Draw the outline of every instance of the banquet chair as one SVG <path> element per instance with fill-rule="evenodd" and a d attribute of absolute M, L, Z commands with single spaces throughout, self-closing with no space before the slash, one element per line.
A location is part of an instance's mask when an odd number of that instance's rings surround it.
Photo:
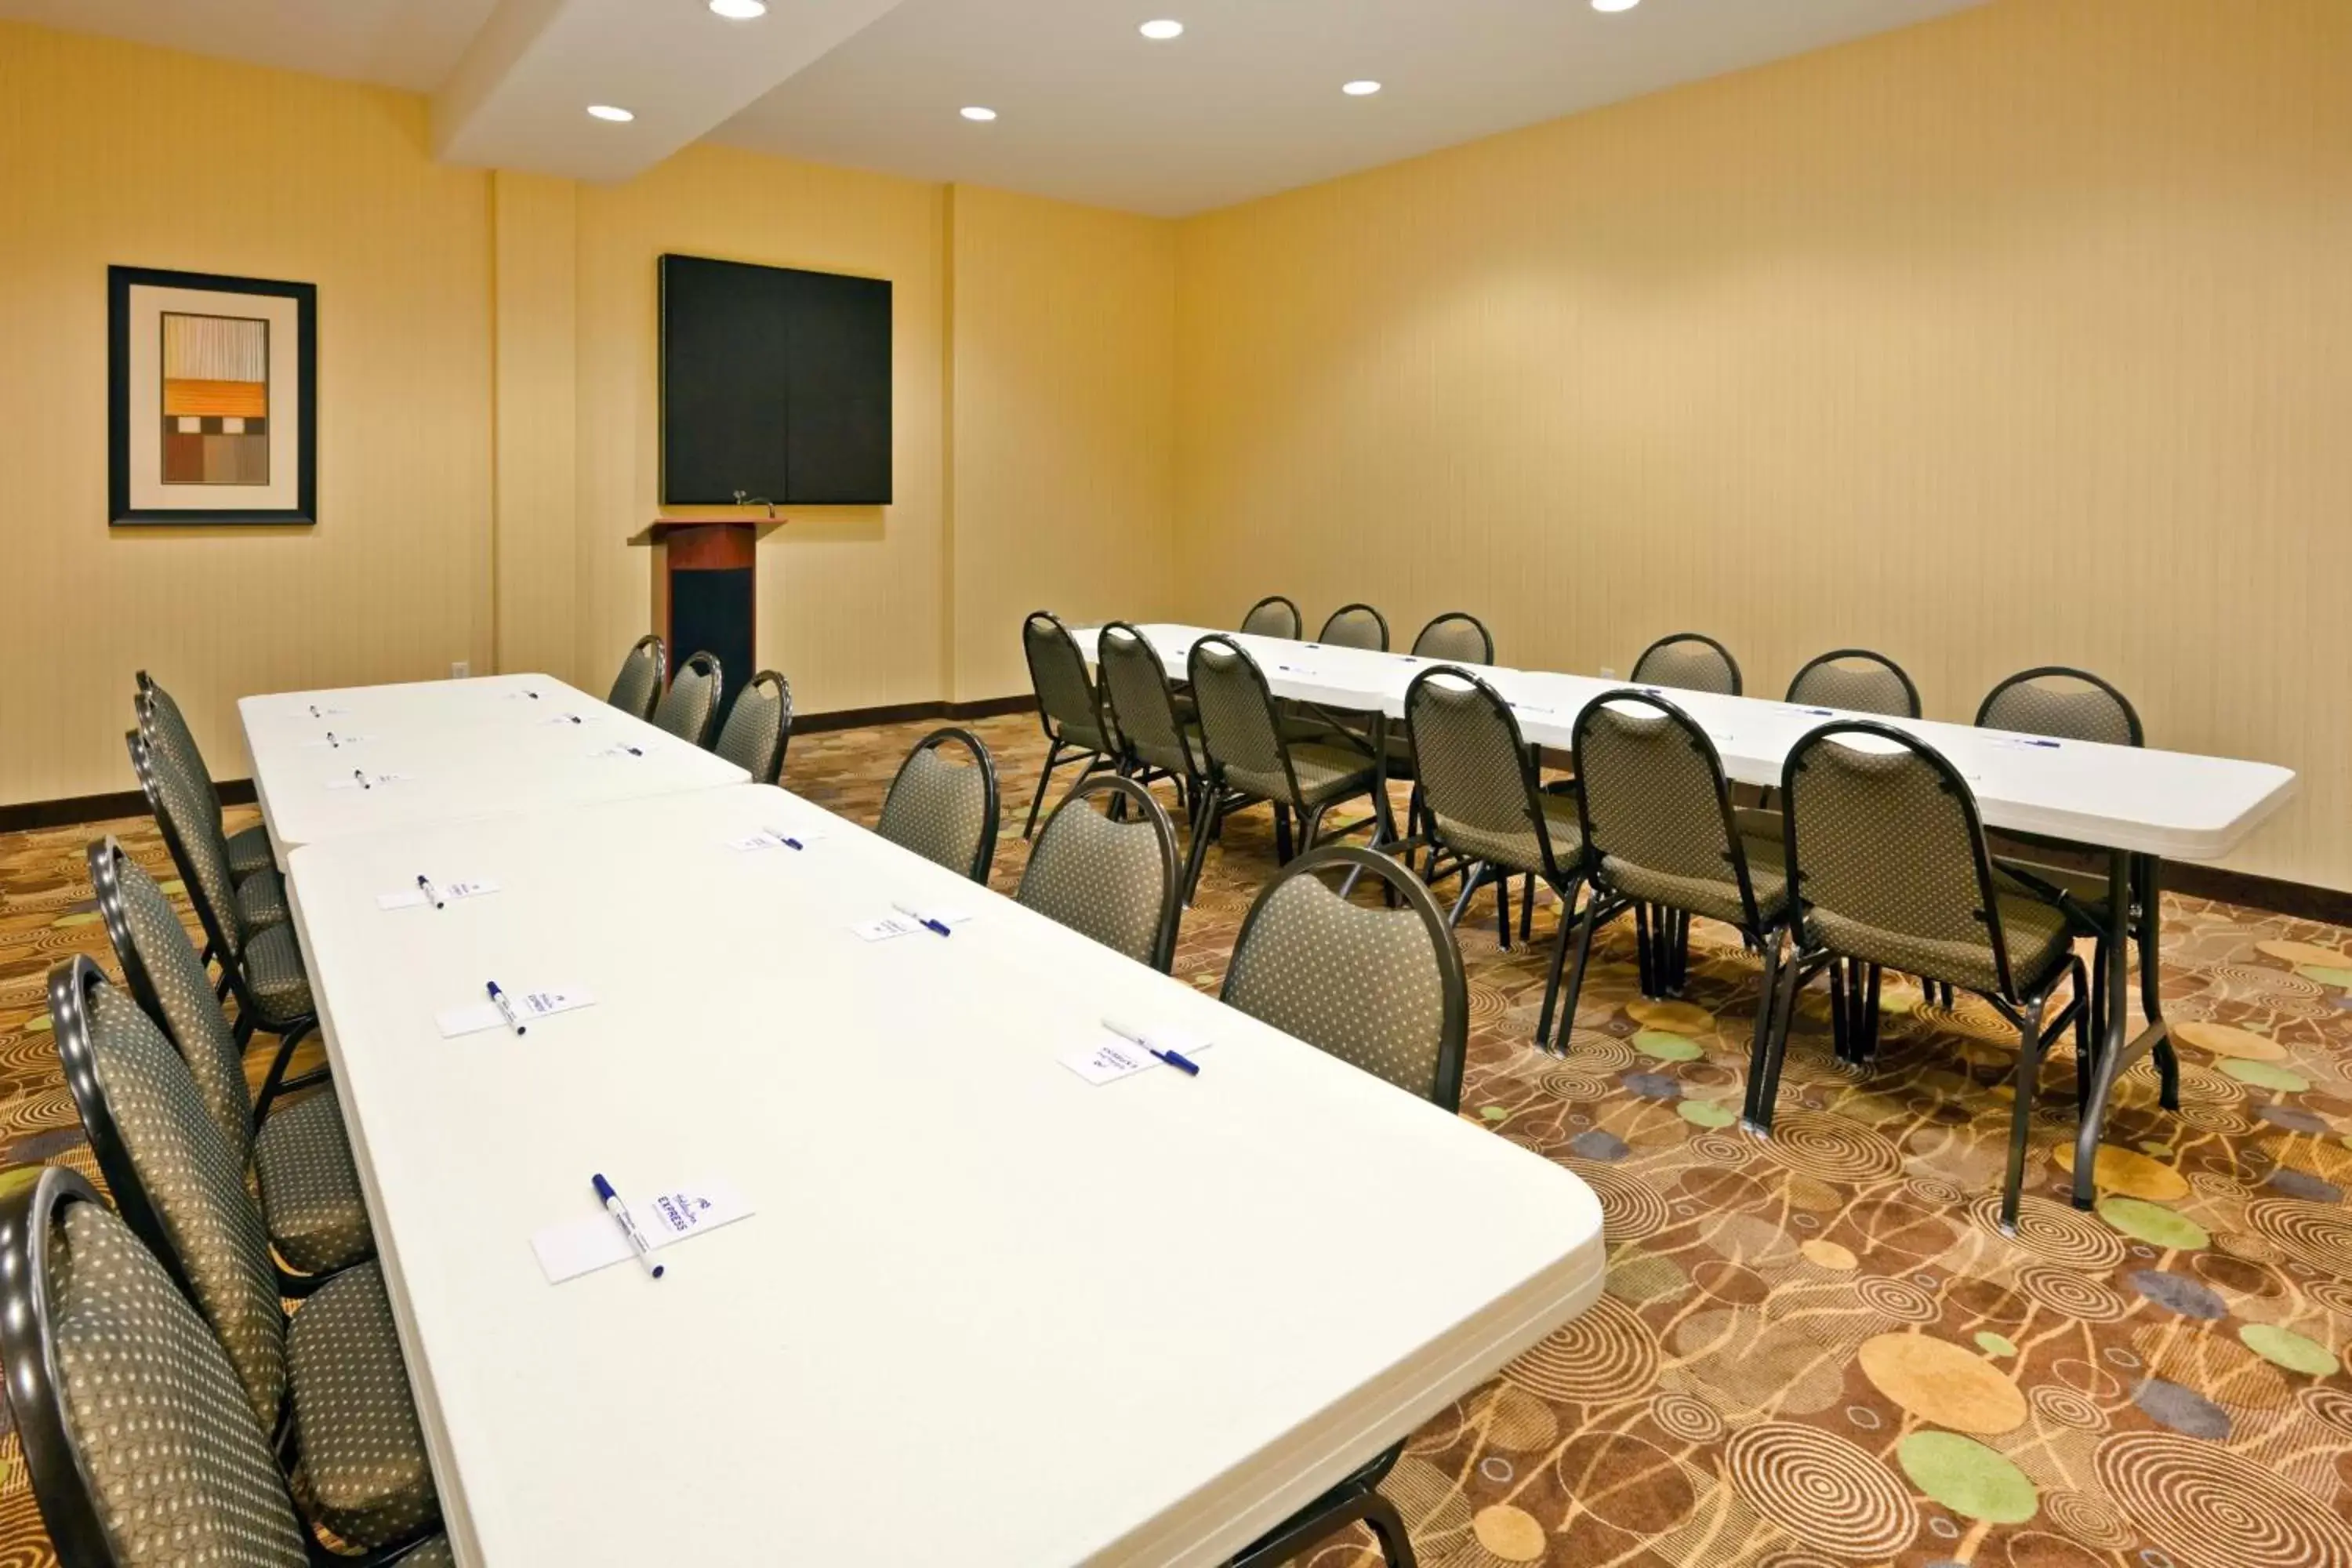
<path fill-rule="evenodd" d="M 187 1067 L 144 1013 L 84 955 L 61 961 L 49 973 L 49 1000 L 62 1058 L 98 1161 L 125 1222 L 183 1287 L 221 1343 L 257 1426 L 284 1435 L 299 1460 L 314 1521 L 341 1541 L 370 1551 L 410 1541 L 437 1521 L 438 1504 L 381 1271 L 371 1259 L 322 1277 L 292 1279 L 274 1263 L 262 1215 L 246 1191 L 237 1160 L 211 1118 Z M 289 1296 L 300 1301 L 289 1317 L 281 1301 Z"/>
<path fill-rule="evenodd" d="M 1801 668 L 1788 688 L 1785 700 L 1791 704 L 1813 705 L 1855 712 L 1914 719 L 1921 717 L 1922 702 L 1916 687 L 1908 674 L 1891 659 L 1869 649 L 1843 648 L 1820 655 Z"/>
<path fill-rule="evenodd" d="M 47 1164 L 0 1173 L 0 1362 L 10 1367 L 5 1396 L 35 1503 L 58 1560 L 72 1568 L 131 1568 L 194 1562 L 289 1568 L 339 1563 L 362 1568 L 451 1568 L 455 1558 L 440 1534 L 363 1556 L 331 1552 L 305 1529 L 265 1429 L 254 1421 L 223 1348 L 156 1258 L 73 1169 Z"/>
<path fill-rule="evenodd" d="M 1137 962 L 1168 973 L 1184 895 L 1175 831 L 1165 810 L 1142 785 L 1124 777 L 1098 775 L 1080 782 L 1049 816 L 1030 856 L 1017 892 L 1018 902 Z"/>
<path fill-rule="evenodd" d="M 1650 645 L 1635 662 L 1630 679 L 1633 685 L 1651 685 L 1723 695 L 1740 696 L 1744 686 L 1738 662 L 1722 643 L 1702 633 L 1685 632 L 1668 636 Z"/>
<path fill-rule="evenodd" d="M 641 638 L 630 648 L 608 694 L 607 704 L 643 721 L 650 717 L 662 693 L 667 668 L 667 649 L 661 637 L 650 633 Z"/>
<path fill-rule="evenodd" d="M 338 1100 L 331 1089 L 290 1102 L 277 1100 L 278 1084 L 264 1085 L 270 1097 L 257 1103 L 248 1089 L 241 1052 L 184 925 L 154 879 L 109 836 L 89 846 L 87 858 L 95 898 L 128 991 L 170 1041 L 186 1066 L 208 1114 L 240 1166 L 254 1173 L 266 1227 L 274 1250 L 300 1274 L 328 1273 L 373 1255 L 373 1238 Z M 69 1083 L 79 1096 L 86 1086 Z"/>
<path fill-rule="evenodd" d="M 1466 612 L 1449 612 L 1433 618 L 1418 634 L 1411 650 L 1412 657 L 1459 664 L 1491 666 L 1496 658 L 1492 636 L 1481 619 Z"/>
<path fill-rule="evenodd" d="M 913 748 L 894 778 L 875 830 L 881 837 L 975 881 L 986 884 L 998 835 L 999 791 L 993 763 L 984 744 L 968 730 L 944 727 L 921 739 Z"/>
<path fill-rule="evenodd" d="M 1357 603 L 1345 605 L 1328 617 L 1316 639 L 1319 645 L 1385 652 L 1389 646 L 1389 629 L 1384 616 L 1370 605 Z"/>
<path fill-rule="evenodd" d="M 1243 634 L 1295 639 L 1300 637 L 1304 626 L 1297 606 L 1289 598 L 1276 595 L 1263 598 L 1251 607 L 1238 629 Z"/>
<path fill-rule="evenodd" d="M 1034 611 L 1022 627 L 1024 647 L 1048 750 L 1029 809 L 1023 837 L 1031 837 L 1054 771 L 1066 760 L 1085 760 L 1081 777 L 1116 763 L 1117 742 L 1105 721 L 1100 698 L 1077 644 L 1063 623 L 1050 612 Z"/>
<path fill-rule="evenodd" d="M 191 777 L 203 783 L 217 822 L 224 819 L 222 803 L 208 769 L 176 700 L 143 669 L 136 673 L 137 694 L 133 702 L 142 732 L 151 745 L 169 752 Z M 239 883 L 263 871 L 275 869 L 274 854 L 266 824 L 257 823 L 224 837 L 231 876 Z"/>
<path fill-rule="evenodd" d="M 1351 846 L 1328 846 L 1293 861 L 1255 899 L 1237 938 L 1221 996 L 1226 1004 L 1448 1111 L 1458 1112 L 1468 1029 L 1468 994 L 1461 952 L 1425 886 L 1394 858 Z M 1240 1552 L 1231 1568 L 1274 1568 L 1353 1523 L 1366 1524 L 1393 1568 L 1412 1568 L 1416 1561 L 1402 1518 L 1379 1488 L 1404 1450 L 1402 1441 L 1378 1455 Z M 1351 902 L 1323 879 L 1377 877 L 1401 907 L 1373 908 Z"/>
<path fill-rule="evenodd" d="M 774 784 L 780 780 L 793 714 L 792 696 L 788 682 L 774 669 L 760 671 L 740 693 L 712 748 L 719 756 L 746 770 L 755 784 Z"/>
<path fill-rule="evenodd" d="M 2068 916 L 2057 904 L 1997 868 L 1989 852 L 1973 793 L 1951 763 L 1924 741 L 1881 721 L 1853 720 L 1824 723 L 1803 737 L 1790 752 L 1783 769 L 1784 862 L 1798 904 L 1790 918 L 1799 950 L 1911 973 L 1984 997 L 2020 1034 L 2010 1150 L 2000 1211 L 2001 1225 L 2014 1228 L 2028 1138 L 2044 1050 L 2070 1023 L 2075 1028 L 2077 1107 L 2089 1084 L 2088 986 Z M 1758 1037 L 1749 1079 L 1746 1120 L 1759 1131 L 1769 1132 L 1800 966 L 1782 965 L 1774 1005 Z M 2055 1016 L 2048 1008 L 2060 987 L 2071 982 L 2073 997 Z"/>
<path fill-rule="evenodd" d="M 723 695 L 723 673 L 718 658 L 706 651 L 698 651 L 685 661 L 655 708 L 649 721 L 656 728 L 698 747 L 706 746 Z"/>

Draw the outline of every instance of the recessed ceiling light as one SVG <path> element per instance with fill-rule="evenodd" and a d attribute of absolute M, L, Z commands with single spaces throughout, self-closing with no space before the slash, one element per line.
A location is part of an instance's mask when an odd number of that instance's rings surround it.
<path fill-rule="evenodd" d="M 1641 0 L 1591 0 L 1593 8 L 1603 13 L 1618 13 L 1631 10 L 1639 4 Z"/>
<path fill-rule="evenodd" d="M 745 20 L 755 19 L 765 15 L 767 10 L 765 0 L 709 0 L 709 8 L 715 14 L 729 20 Z"/>
<path fill-rule="evenodd" d="M 961 110 L 961 116 L 969 121 L 983 122 L 995 121 L 998 117 L 997 111 L 989 108 L 979 106 L 967 106 Z"/>
<path fill-rule="evenodd" d="M 1375 80 L 1360 79 L 1345 83 L 1342 89 L 1343 92 L 1351 96 L 1368 96 L 1381 92 L 1383 84 Z"/>
<path fill-rule="evenodd" d="M 614 122 L 628 122 L 635 119 L 633 111 L 614 105 L 595 104 L 588 107 L 587 111 L 591 116 L 600 120 Z"/>
<path fill-rule="evenodd" d="M 1181 36 L 1185 29 L 1182 22 L 1171 19 L 1156 19 L 1143 23 L 1139 29 L 1142 36 L 1151 40 L 1169 40 Z"/>

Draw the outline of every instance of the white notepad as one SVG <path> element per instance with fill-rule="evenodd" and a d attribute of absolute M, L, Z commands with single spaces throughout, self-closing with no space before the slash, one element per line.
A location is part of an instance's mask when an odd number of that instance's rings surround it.
<path fill-rule="evenodd" d="M 330 790 L 355 790 L 388 787 L 413 781 L 414 775 L 396 772 L 378 772 L 364 774 L 364 785 L 361 777 L 356 775 L 329 780 L 324 787 Z"/>
<path fill-rule="evenodd" d="M 714 1177 L 656 1190 L 648 1194 L 624 1194 L 631 1216 L 655 1251 L 751 1215 L 752 1209 L 739 1190 L 722 1178 Z M 632 1249 L 614 1217 L 598 1205 L 592 1191 L 583 1190 L 582 1205 L 591 1217 L 575 1218 L 540 1229 L 531 1238 L 532 1249 L 550 1283 L 559 1283 L 629 1259 Z"/>
<path fill-rule="evenodd" d="M 1143 1047 L 1104 1030 L 1099 1040 L 1065 1053 L 1059 1059 L 1066 1067 L 1092 1084 L 1103 1085 L 1166 1065 Z M 1151 1047 L 1197 1061 L 1212 1043 L 1181 1030 L 1162 1026 L 1140 1030 Z"/>
<path fill-rule="evenodd" d="M 500 890 L 500 883 L 486 879 L 434 883 L 435 889 L 446 902 L 454 902 L 495 893 Z M 422 889 L 412 888 L 406 890 L 379 894 L 376 900 L 380 910 L 390 910 L 429 905 L 429 900 Z"/>
<path fill-rule="evenodd" d="M 584 988 L 575 986 L 523 991 L 509 990 L 506 994 L 518 1020 L 527 1026 L 546 1017 L 593 1005 L 595 997 Z M 486 999 L 481 1002 L 443 1010 L 435 1016 L 436 1024 L 444 1038 L 506 1027 L 506 1019 L 495 1004 Z"/>

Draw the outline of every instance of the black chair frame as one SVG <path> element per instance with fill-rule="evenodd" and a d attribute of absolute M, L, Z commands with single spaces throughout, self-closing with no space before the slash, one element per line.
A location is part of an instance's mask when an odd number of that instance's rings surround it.
<path fill-rule="evenodd" d="M 15 1184 L 0 1184 L 0 1363 L 7 1366 L 6 1396 L 41 1521 L 60 1562 L 77 1568 L 128 1568 L 105 1532 L 95 1480 L 84 1463 L 67 1414 L 64 1378 L 57 1358 L 53 1305 L 47 1292 L 49 1236 L 55 1217 L 68 1203 L 104 1203 L 87 1180 L 68 1166 L 49 1165 L 13 1174 Z M 310 1568 L 389 1568 L 430 1543 L 430 1536 L 358 1555 L 335 1552 L 320 1542 L 289 1489 L 287 1505 L 303 1537 Z M 168 1274 L 173 1271 L 169 1258 L 158 1255 Z"/>
<path fill-rule="evenodd" d="M 1476 629 L 1484 649 L 1483 656 L 1474 662 L 1483 666 L 1492 666 L 1495 659 L 1495 647 L 1492 634 L 1481 618 L 1469 611 L 1447 611 L 1433 617 L 1418 633 L 1408 656 L 1416 658 L 1428 658 L 1421 650 L 1421 644 L 1439 627 L 1454 622 L 1465 622 Z"/>
<path fill-rule="evenodd" d="M 1244 617 L 1244 625 L 1256 615 L 1257 611 L 1270 605 L 1281 605 L 1288 611 L 1290 631 L 1285 635 L 1290 640 L 1297 640 L 1303 633 L 1303 618 L 1296 603 L 1282 595 L 1270 595 L 1253 605 Z M 1254 635 L 1276 635 L 1273 634 L 1249 634 Z"/>
<path fill-rule="evenodd" d="M 1896 677 L 1906 695 L 1908 719 L 1919 719 L 1923 714 L 1923 700 L 1916 683 L 1905 668 L 1890 658 L 1874 650 L 1854 647 L 1833 649 L 1808 660 L 1790 680 L 1785 700 L 1793 704 L 1799 700 L 1798 690 L 1807 675 L 1818 668 L 1848 659 L 1866 660 L 1880 667 Z"/>
<path fill-rule="evenodd" d="M 190 853 L 163 799 L 162 786 L 154 774 L 152 758 L 143 739 L 133 732 L 125 737 L 131 759 L 155 822 L 207 938 L 208 949 L 220 959 L 225 981 L 238 1007 L 234 1028 L 239 1046 L 248 1045 L 257 1028 L 278 1037 L 278 1047 L 258 1100 L 262 1104 L 276 1098 L 291 1058 L 299 1043 L 318 1026 L 315 1013 L 279 1017 L 270 1015 L 251 991 L 244 969 L 244 950 L 227 940 L 223 913 L 213 908 Z"/>
<path fill-rule="evenodd" d="M 97 906 L 129 993 L 184 1059 L 188 1044 L 178 1039 L 171 1026 L 153 979 L 139 952 L 125 909 L 120 881 L 119 862 L 130 857 L 110 834 L 90 844 L 86 850 L 86 863 Z M 325 1065 L 289 1079 L 283 1076 L 283 1061 L 273 1062 L 274 1070 L 252 1102 L 251 1120 L 257 1128 L 281 1094 L 329 1079 L 331 1071 Z"/>
<path fill-rule="evenodd" d="M 1164 662 L 1144 632 L 1132 623 L 1116 620 L 1104 625 L 1098 637 L 1096 688 L 1110 730 L 1118 739 L 1119 753 L 1115 765 L 1119 773 L 1147 786 L 1157 778 L 1169 778 L 1175 788 L 1180 808 L 1185 812 L 1189 823 L 1196 821 L 1199 796 L 1208 786 L 1207 764 L 1198 754 L 1172 682 L 1167 679 Z M 1156 674 L 1168 721 L 1186 765 L 1182 774 L 1149 763 L 1135 749 L 1130 728 L 1119 714 L 1111 683 L 1100 678 L 1102 645 L 1116 634 L 1131 638 L 1150 658 Z"/>
<path fill-rule="evenodd" d="M 681 676 L 689 671 L 698 671 L 707 674 L 712 683 L 712 696 L 709 710 L 704 716 L 699 733 L 690 737 L 681 737 L 696 746 L 708 749 L 715 735 L 719 715 L 725 706 L 725 685 L 723 669 L 718 657 L 705 649 L 688 656 L 676 673 Z M 662 685 L 665 691 L 675 685 L 676 678 L 672 677 Z M 658 713 L 660 701 L 657 698 L 654 710 Z"/>
<path fill-rule="evenodd" d="M 1255 795 L 1230 785 L 1212 744 L 1204 744 L 1211 786 L 1201 793 L 1186 886 L 1195 890 L 1210 844 L 1218 839 L 1225 816 L 1265 798 L 1274 809 L 1277 859 L 1286 867 L 1294 858 L 1290 803 Z M 1188 654 L 1188 672 L 1196 689 L 1200 684 L 1197 667 L 1203 649 L 1215 643 L 1241 662 L 1264 703 L 1275 734 L 1291 800 L 1301 795 L 1288 742 L 1283 736 L 1281 711 L 1259 665 L 1244 647 L 1224 634 L 1212 634 L 1197 640 Z M 1331 830 L 1330 837 L 1339 837 L 1370 826 L 1373 846 L 1392 842 L 1395 837 L 1384 788 L 1380 752 L 1370 744 L 1343 730 L 1333 736 L 1361 750 L 1376 773 L 1367 790 L 1372 798 L 1373 815 Z M 1302 812 L 1295 855 L 1303 856 L 1315 848 L 1328 811 L 1349 795 Z"/>
<path fill-rule="evenodd" d="M 123 1139 L 99 1072 L 90 1039 L 91 1026 L 87 997 L 93 985 L 110 983 L 95 963 L 83 953 L 54 964 L 48 978 L 48 995 L 58 1054 L 88 1141 L 121 1216 L 160 1261 L 184 1293 L 194 1300 L 190 1277 Z M 298 1300 L 311 1294 L 341 1269 L 307 1276 L 288 1271 L 272 1252 L 271 1265 L 280 1297 Z"/>
<path fill-rule="evenodd" d="M 1024 840 L 1033 838 L 1040 811 L 1055 771 L 1066 760 L 1086 759 L 1081 779 L 1103 768 L 1117 766 L 1117 752 L 1103 752 L 1067 739 L 1061 723 L 1047 710 L 1044 683 L 1037 668 L 1035 648 L 1031 645 L 1030 630 L 1042 621 L 1051 626 L 1051 635 L 1059 639 L 1088 689 L 1098 733 L 1116 745 L 1111 725 L 1107 720 L 1099 681 L 1087 675 L 1087 665 L 1076 642 L 1059 617 L 1047 610 L 1033 611 L 1024 622 L 1024 650 L 1036 697 L 1040 726 L 1050 745 L 1033 797 L 1023 833 Z M 1062 754 L 1066 751 L 1073 754 L 1067 759 Z"/>
<path fill-rule="evenodd" d="M 1344 605 L 1327 616 L 1313 646 L 1319 646 L 1325 642 L 1333 626 L 1343 617 L 1358 612 L 1370 615 L 1380 629 L 1379 651 L 1388 651 L 1390 645 L 1390 628 L 1385 616 L 1373 605 L 1360 601 Z"/>
<path fill-rule="evenodd" d="M 1391 1568 L 1417 1568 L 1417 1562 L 1404 1521 L 1392 1502 L 1376 1489 L 1402 1455 L 1405 1444 L 1400 1440 L 1231 1559 L 1226 1568 L 1276 1568 L 1305 1555 L 1308 1548 L 1355 1523 L 1362 1523 L 1372 1534 Z"/>
<path fill-rule="evenodd" d="M 780 672 L 771 668 L 757 672 L 738 695 L 738 701 L 765 682 L 773 682 L 782 706 L 776 740 L 763 769 L 754 770 L 754 783 L 773 784 L 780 780 L 791 733 L 794 712 L 790 684 Z"/>
<path fill-rule="evenodd" d="M 1540 873 L 1526 873 L 1520 909 L 1520 938 L 1530 940 L 1538 876 L 1560 900 L 1559 927 L 1554 939 L 1564 950 L 1576 918 L 1578 897 L 1586 879 L 1582 856 L 1564 866 L 1559 860 L 1539 803 L 1545 794 L 1568 795 L 1576 791 L 1571 780 L 1549 787 L 1540 780 L 1539 749 L 1528 744 L 1510 704 L 1486 680 L 1464 667 L 1440 664 L 1419 672 L 1409 686 L 1404 701 L 1406 729 L 1415 778 L 1422 777 L 1418 731 L 1412 720 L 1417 696 L 1426 684 L 1441 679 L 1464 682 L 1500 713 L 1510 736 L 1526 799 L 1529 824 L 1542 850 L 1544 866 Z M 1510 883 L 1516 872 L 1457 853 L 1454 865 L 1444 874 L 1461 873 L 1464 886 L 1447 915 L 1448 929 L 1457 927 L 1476 893 L 1491 884 L 1496 889 L 1499 942 L 1507 952 L 1511 924 Z M 1556 961 L 1549 968 L 1536 1039 L 1539 1045 L 1549 1039 L 1560 979 L 1560 966 Z M 1435 812 L 1426 809 L 1422 789 L 1416 786 L 1412 802 L 1421 814 L 1434 871 L 1443 844 L 1436 828 Z M 1417 838 L 1409 836 L 1402 844 L 1408 856 Z"/>
<path fill-rule="evenodd" d="M 1653 654 L 1680 643 L 1696 642 L 1708 646 L 1723 658 L 1730 673 L 1732 686 L 1731 696 L 1742 695 L 1744 689 L 1744 679 L 1738 660 L 1722 642 L 1707 634 L 1693 631 L 1685 631 L 1667 635 L 1657 639 L 1646 647 L 1634 663 L 1630 679 L 1637 684 L 1645 684 L 1645 679 L 1642 673 L 1642 666 Z"/>
<path fill-rule="evenodd" d="M 654 672 L 649 705 L 645 711 L 630 715 L 642 721 L 647 720 L 668 684 L 668 659 L 667 644 L 659 634 L 648 633 L 636 639 L 625 657 L 624 668 L 639 650 L 650 647 L 653 654 Z"/>
<path fill-rule="evenodd" d="M 1049 836 L 1054 820 L 1070 809 L 1092 809 L 1087 803 L 1097 795 L 1111 796 L 1106 813 L 1113 822 L 1127 821 L 1129 812 L 1139 812 L 1153 830 L 1160 847 L 1162 874 L 1162 906 L 1152 945 L 1150 965 L 1165 974 L 1171 971 L 1184 900 L 1183 861 L 1179 850 L 1176 831 L 1167 811 L 1143 784 L 1130 778 L 1111 774 L 1096 774 L 1075 784 L 1047 817 L 1045 830 Z"/>
<path fill-rule="evenodd" d="M 916 752 L 949 746 L 961 747 L 982 773 L 984 785 L 983 826 L 971 866 L 967 872 L 969 879 L 985 887 L 999 837 L 1001 798 L 997 774 L 991 753 L 979 737 L 965 728 L 951 726 L 937 729 L 919 741 L 908 753 L 908 762 Z M 894 773 L 893 789 L 898 781 Z"/>
<path fill-rule="evenodd" d="M 1973 792 L 1949 761 L 1933 746 L 1891 723 L 1860 719 L 1831 721 L 1812 729 L 1790 749 L 1782 771 L 1784 853 L 1790 883 L 1788 925 L 1801 944 L 1811 925 L 1805 899 L 1795 783 L 1812 750 L 1845 735 L 1868 735 L 1899 747 L 1929 763 L 1945 792 L 1958 801 L 1970 841 L 1978 888 L 1978 918 L 1986 927 L 2000 993 L 1977 992 L 2021 1033 L 2011 1134 L 2000 1219 L 2004 1232 L 2014 1236 L 2032 1110 L 2048 1043 L 2071 1025 L 2076 1036 L 2076 1103 L 2078 1117 L 2085 1110 L 2092 1085 L 2091 989 L 2081 958 L 2070 952 L 2029 991 L 2021 990 L 2011 965 L 2005 928 L 2000 917 L 1995 870 Z M 1783 965 L 1769 1015 L 1761 1019 L 1751 1063 L 1744 1123 L 1753 1131 L 1769 1136 L 1776 1107 L 1780 1074 L 1801 975 L 1797 963 Z M 2072 996 L 2055 1016 L 2046 1011 L 2062 983 L 2072 981 Z M 1878 967 L 1869 964 L 1868 1005 L 1874 1015 L 1878 990 Z M 1874 1016 L 1865 1021 L 1873 1039 L 1877 1023 Z"/>

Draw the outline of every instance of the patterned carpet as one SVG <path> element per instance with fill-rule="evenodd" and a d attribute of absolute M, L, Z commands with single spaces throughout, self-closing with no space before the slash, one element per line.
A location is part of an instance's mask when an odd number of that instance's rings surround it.
<path fill-rule="evenodd" d="M 1601 1198 L 1612 1249 L 1608 1291 L 1590 1312 L 1428 1426 L 1388 1483 L 1430 1568 L 1545 1562 L 1584 1568 L 1826 1568 L 1856 1563 L 2004 1568 L 2305 1568 L 2352 1563 L 2352 932 L 2191 900 L 2169 899 L 2163 996 L 2184 1037 L 2182 1112 L 2162 1113 L 2145 1062 L 2126 1082 L 2100 1163 L 2096 1214 L 2066 1204 L 2071 1056 L 2050 1065 L 2017 1241 L 1993 1227 L 2008 1121 L 2008 1031 L 1981 1003 L 1942 1011 L 1890 984 L 1881 1059 L 1860 1072 L 1834 1065 L 1818 995 L 1789 1055 L 1777 1136 L 1759 1142 L 1735 1126 L 1757 966 L 1723 931 L 1699 928 L 1687 1002 L 1643 1002 L 1625 935 L 1601 955 L 1564 1061 L 1529 1048 L 1554 910 L 1539 911 L 1534 944 L 1500 952 L 1491 921 L 1465 933 L 1475 1028 L 1464 1114 L 1580 1173 Z M 47 1032 L 41 978 L 60 953 L 106 949 L 84 885 L 80 848 L 97 828 L 0 837 L 0 1159 L 89 1163 Z M 1212 988 L 1249 900 L 1274 863 L 1265 811 L 1236 821 L 1185 924 L 1177 973 Z M 924 725 L 807 737 L 793 743 L 787 777 L 815 800 L 871 822 L 897 761 Z M 1002 761 L 1009 823 L 994 880 L 1009 891 L 1024 858 L 1018 825 L 1043 749 L 1028 719 L 977 725 Z M 0 1568 L 50 1562 L 11 1436 L 0 1436 Z M 168 876 L 160 842 L 142 822 L 113 825 L 140 859 Z M 1362 1568 L 1373 1556 L 1352 1538 L 1314 1552 L 1311 1568 Z"/>

